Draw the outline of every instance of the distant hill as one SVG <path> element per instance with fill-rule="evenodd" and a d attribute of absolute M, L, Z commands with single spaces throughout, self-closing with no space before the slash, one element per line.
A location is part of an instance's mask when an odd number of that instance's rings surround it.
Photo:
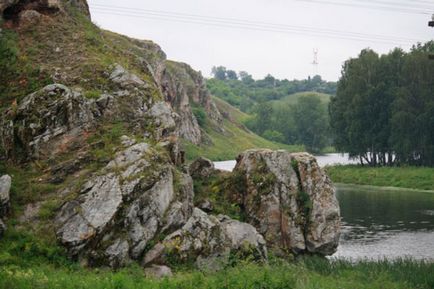
<path fill-rule="evenodd" d="M 203 128 L 208 138 L 209 142 L 201 145 L 195 145 L 187 141 L 183 141 L 183 146 L 186 152 L 186 156 L 187 160 L 192 160 L 201 155 L 216 161 L 221 160 L 230 160 L 235 159 L 238 153 L 247 149 L 256 148 L 283 149 L 290 151 L 304 151 L 304 146 L 287 145 L 274 142 L 267 140 L 259 136 L 248 129 L 241 122 L 251 117 L 247 114 L 232 106 L 223 100 L 213 97 L 213 99 L 218 109 L 224 118 L 222 128 L 220 131 L 214 128 L 207 122 Z"/>
<path fill-rule="evenodd" d="M 311 91 L 309 92 L 302 92 L 296 93 L 286 96 L 281 99 L 272 101 L 273 107 L 278 107 L 282 105 L 292 105 L 296 103 L 299 98 L 309 96 L 314 96 L 320 99 L 322 103 L 327 104 L 330 102 L 331 95 L 328 94 Z"/>

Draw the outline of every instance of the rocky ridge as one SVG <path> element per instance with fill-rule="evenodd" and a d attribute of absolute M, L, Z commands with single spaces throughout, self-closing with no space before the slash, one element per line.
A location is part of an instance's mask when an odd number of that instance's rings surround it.
<path fill-rule="evenodd" d="M 194 114 L 194 108 L 204 111 L 212 125 L 218 128 L 222 119 L 205 86 L 202 76 L 185 64 L 168 61 L 159 46 L 149 41 L 143 41 L 107 34 L 99 35 L 100 31 L 92 26 L 85 44 L 93 48 L 77 55 L 58 49 L 66 57 L 82 57 L 79 68 L 71 68 L 67 60 L 55 68 L 49 84 L 41 86 L 30 94 L 21 96 L 6 106 L 0 120 L 0 151 L 4 153 L 2 160 L 25 171 L 31 166 L 36 183 L 56 186 L 53 194 L 42 192 L 40 197 L 22 205 L 26 208 L 32 208 L 32 212 L 12 212 L 24 227 L 29 216 L 39 221 L 46 230 L 53 231 L 59 243 L 67 249 L 69 257 L 89 266 L 107 265 L 116 268 L 137 261 L 150 268 L 149 272 L 169 274 L 167 267 L 186 262 L 192 262 L 201 268 L 219 269 L 234 257 L 267 262 L 267 247 L 297 254 L 307 252 L 328 255 L 336 249 L 339 226 L 339 212 L 332 185 L 310 154 L 290 155 L 284 152 L 248 151 L 239 157 L 237 168 L 221 192 L 229 195 L 233 203 L 243 208 L 246 218 L 243 222 L 221 214 L 213 214 L 212 205 L 202 206 L 207 212 L 194 207 L 195 195 L 193 179 L 210 178 L 215 172 L 211 161 L 200 159 L 189 168 L 185 164 L 180 142 L 181 138 L 197 145 L 204 141 L 204 135 Z M 39 24 L 43 26 L 45 17 L 64 26 L 62 15 L 73 17 L 72 7 L 88 17 L 87 1 L 37 1 L 1 1 L 0 6 L 5 26 L 25 36 L 27 27 L 25 15 L 42 15 Z M 8 211 L 11 180 L 3 176 L 0 183 L 0 218 Z M 53 217 L 45 221 L 38 217 L 37 211 L 52 198 L 56 200 Z M 118 57 L 108 65 L 91 61 L 106 59 L 107 55 Z M 85 29 L 91 25 L 87 17 L 83 26 L 74 22 L 67 23 Z M 81 70 L 87 65 L 103 70 L 93 71 Z M 4 221 L 0 220 L 0 236 L 5 229 Z M 93 54 L 99 42 L 98 50 L 107 54 Z M 46 70 L 50 63 L 40 63 Z M 71 37 L 79 33 L 73 29 Z"/>

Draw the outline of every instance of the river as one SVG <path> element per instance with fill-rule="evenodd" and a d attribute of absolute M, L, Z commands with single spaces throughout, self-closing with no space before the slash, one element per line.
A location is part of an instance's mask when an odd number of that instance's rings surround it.
<path fill-rule="evenodd" d="M 337 186 L 337 197 L 340 203 L 342 220 L 342 232 L 338 252 L 331 258 L 343 258 L 356 260 L 365 259 L 372 259 L 376 260 L 385 258 L 390 259 L 404 258 L 423 259 L 434 262 L 434 193 L 402 190 L 385 190 L 381 188 L 358 186 Z M 336 164 L 350 164 L 355 162 L 348 159 L 348 155 L 332 154 L 317 156 L 318 164 L 322 166 Z M 232 171 L 237 161 L 215 162 L 216 169 Z"/>
<path fill-rule="evenodd" d="M 337 197 L 340 203 L 342 220 L 342 231 L 339 248 L 334 257 L 356 259 L 381 259 L 386 258 L 390 259 L 403 258 L 423 259 L 434 261 L 434 193 L 399 190 L 395 191 L 361 187 L 361 186 L 337 187 Z"/>

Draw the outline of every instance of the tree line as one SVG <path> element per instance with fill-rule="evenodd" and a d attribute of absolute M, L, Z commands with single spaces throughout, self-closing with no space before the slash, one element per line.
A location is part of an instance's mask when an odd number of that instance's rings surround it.
<path fill-rule="evenodd" d="M 349 59 L 343 66 L 341 78 L 338 83 L 336 96 L 332 97 L 329 107 L 330 123 L 333 134 L 335 148 L 341 152 L 349 152 L 351 157 L 359 159 L 361 163 L 374 166 L 381 165 L 401 165 L 434 166 L 434 61 L 429 59 L 428 54 L 434 52 L 434 40 L 424 44 L 415 45 L 408 53 L 397 48 L 385 55 L 380 55 L 370 49 L 363 50 L 357 58 Z"/>
<path fill-rule="evenodd" d="M 207 81 L 208 88 L 213 95 L 221 98 L 242 111 L 247 113 L 251 116 L 244 121 L 245 125 L 255 133 L 269 140 L 290 145 L 304 145 L 308 151 L 316 153 L 320 152 L 327 146 L 331 144 L 327 104 L 319 99 L 316 92 L 336 93 L 336 83 L 324 81 L 319 75 L 302 80 L 279 80 L 269 74 L 262 79 L 254 80 L 250 74 L 242 71 L 238 73 L 221 66 L 212 69 L 213 78 Z M 298 95 L 294 93 L 309 92 Z"/>
<path fill-rule="evenodd" d="M 325 81 L 318 75 L 301 80 L 290 80 L 286 79 L 280 80 L 269 74 L 262 79 L 255 80 L 249 73 L 244 71 L 236 72 L 223 66 L 219 66 L 212 69 L 213 78 L 207 81 L 208 88 L 212 94 L 226 101 L 244 112 L 249 113 L 252 111 L 257 103 L 281 99 L 289 95 L 300 92 L 312 91 L 329 94 L 336 94 L 336 82 L 329 82 Z"/>

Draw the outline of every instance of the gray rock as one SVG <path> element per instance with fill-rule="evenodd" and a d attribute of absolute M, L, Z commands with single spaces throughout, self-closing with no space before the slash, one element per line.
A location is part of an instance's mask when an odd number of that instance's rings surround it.
<path fill-rule="evenodd" d="M 121 66 L 117 64 L 112 72 L 110 76 L 110 78 L 114 83 L 118 84 L 123 88 L 127 88 L 138 87 L 143 88 L 147 87 L 146 83 L 141 79 L 137 76 L 127 71 Z"/>
<path fill-rule="evenodd" d="M 53 156 L 64 151 L 65 148 L 82 145 L 84 136 L 83 131 L 90 129 L 95 124 L 95 118 L 99 113 L 94 103 L 84 98 L 80 93 L 76 92 L 61 84 L 49 85 L 38 91 L 24 98 L 13 113 L 11 110 L 7 112 L 13 118 L 4 117 L 0 119 L 0 139 L 4 148 L 8 158 L 25 160 L 31 158 L 35 159 Z M 16 151 L 16 147 L 22 147 L 22 150 Z"/>
<path fill-rule="evenodd" d="M 334 253 L 338 245 L 340 230 L 340 212 L 333 185 L 328 177 L 318 165 L 314 157 L 306 153 L 292 154 L 285 151 L 257 150 L 249 150 L 239 156 L 236 167 L 233 173 L 233 186 L 239 189 L 232 198 L 243 207 L 249 223 L 255 226 L 265 238 L 269 246 L 278 254 L 285 255 L 285 252 L 301 253 L 306 252 L 315 253 L 323 255 L 330 255 Z"/>
<path fill-rule="evenodd" d="M 129 256 L 129 245 L 127 241 L 126 240 L 116 239 L 113 244 L 108 247 L 105 252 L 106 255 L 108 260 L 109 264 L 110 267 L 115 268 L 123 267 L 127 265 L 131 262 Z"/>
<path fill-rule="evenodd" d="M 231 253 L 241 258 L 252 257 L 256 260 L 261 261 L 267 261 L 267 254 L 266 243 L 262 236 L 258 233 L 254 227 L 248 224 L 233 220 L 226 216 L 219 216 L 217 217 L 208 215 L 199 209 L 195 208 L 191 217 L 182 228 L 167 236 L 161 243 L 156 245 L 145 257 L 145 264 L 156 262 L 167 264 L 174 260 L 181 262 L 190 260 L 195 261 L 197 266 L 202 269 L 209 270 L 215 270 L 228 263 Z"/>
<path fill-rule="evenodd" d="M 170 268 L 166 266 L 162 265 L 151 265 L 150 267 L 146 268 L 145 269 L 145 274 L 150 277 L 153 277 L 159 279 L 166 277 L 172 277 L 173 275 L 173 274 Z"/>
<path fill-rule="evenodd" d="M 167 163 L 159 161 L 158 154 L 148 143 L 138 143 L 118 153 L 110 163 L 82 186 L 80 194 L 78 198 L 65 204 L 56 217 L 58 241 L 67 248 L 70 256 L 77 258 L 90 265 L 107 264 L 113 267 L 120 267 L 126 265 L 132 260 L 139 260 L 149 242 L 155 240 L 161 232 L 172 232 L 183 226 L 191 214 L 193 191 L 192 181 L 181 174 L 174 174 L 174 168 Z M 175 180 L 178 185 L 176 191 L 174 186 Z"/>
<path fill-rule="evenodd" d="M 0 179 L 0 218 L 4 216 L 8 213 L 10 205 L 10 192 L 12 181 L 11 177 L 8 175 L 3 175 Z"/>
<path fill-rule="evenodd" d="M 193 178 L 206 178 L 210 177 L 214 170 L 215 169 L 214 164 L 212 161 L 203 157 L 200 157 L 194 161 L 190 166 L 189 169 L 190 173 Z"/>
<path fill-rule="evenodd" d="M 204 211 L 204 212 L 209 213 L 213 211 L 214 207 L 212 203 L 209 199 L 206 199 L 204 200 L 198 204 L 198 208 Z"/>
<path fill-rule="evenodd" d="M 37 25 L 43 15 L 34 10 L 24 10 L 19 14 L 19 18 L 20 26 L 23 27 L 28 27 L 30 26 Z"/>
<path fill-rule="evenodd" d="M 2 238 L 7 228 L 3 221 L 2 220 L 1 218 L 0 221 L 0 239 Z"/>
<path fill-rule="evenodd" d="M 163 102 L 158 102 L 153 105 L 149 111 L 149 115 L 155 120 L 156 129 L 155 136 L 158 140 L 169 136 L 175 131 L 176 127 L 176 120 L 178 120 L 178 115 L 172 111 L 170 107 L 167 103 Z"/>
<path fill-rule="evenodd" d="M 314 253 L 319 253 L 323 255 L 331 255 L 336 252 L 339 240 L 340 232 L 340 211 L 339 204 L 336 198 L 335 188 L 330 179 L 322 169 L 318 165 L 314 156 L 306 153 L 291 154 L 296 163 L 302 191 L 306 193 L 309 197 L 311 207 L 309 213 L 305 234 L 307 250 Z"/>
<path fill-rule="evenodd" d="M 121 142 L 123 146 L 128 147 L 133 145 L 136 144 L 136 140 L 125 135 L 124 135 L 122 136 L 121 137 Z"/>

